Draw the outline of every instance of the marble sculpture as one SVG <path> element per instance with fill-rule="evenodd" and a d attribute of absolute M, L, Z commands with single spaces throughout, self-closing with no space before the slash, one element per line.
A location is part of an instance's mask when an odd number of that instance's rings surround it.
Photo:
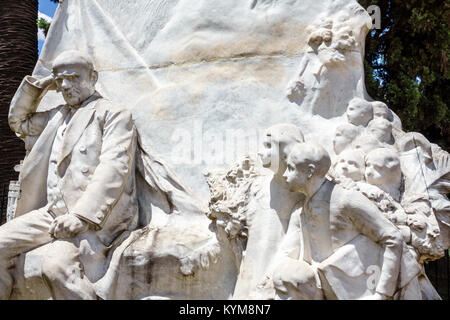
<path fill-rule="evenodd" d="M 372 27 L 371 17 L 355 0 L 140 0 L 131 2 L 114 0 L 61 0 L 44 48 L 32 76 L 25 77 L 10 105 L 9 126 L 25 143 L 27 154 L 21 166 L 19 180 L 12 183 L 8 222 L 0 227 L 0 299 L 274 299 L 287 300 L 358 299 L 393 300 L 441 299 L 424 272 L 424 263 L 441 258 L 450 246 L 450 154 L 419 133 L 404 131 L 399 117 L 382 101 L 373 101 L 365 90 L 363 65 L 365 36 Z"/>

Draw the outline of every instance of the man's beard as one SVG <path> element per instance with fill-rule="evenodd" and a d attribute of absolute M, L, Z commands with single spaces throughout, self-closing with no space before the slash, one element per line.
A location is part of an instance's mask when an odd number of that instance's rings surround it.
<path fill-rule="evenodd" d="M 73 88 L 72 89 L 65 91 L 63 91 L 63 97 L 67 104 L 73 106 L 78 105 L 82 102 L 80 90 Z"/>

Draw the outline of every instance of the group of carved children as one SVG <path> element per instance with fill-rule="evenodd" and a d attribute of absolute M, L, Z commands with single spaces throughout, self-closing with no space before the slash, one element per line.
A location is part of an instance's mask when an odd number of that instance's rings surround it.
<path fill-rule="evenodd" d="M 383 102 L 370 102 L 359 98 L 355 98 L 349 102 L 346 114 L 348 122 L 337 127 L 333 143 L 335 152 L 337 156 L 332 167 L 330 174 L 333 178 L 347 188 L 357 189 L 376 204 L 379 208 L 401 231 L 405 241 L 413 247 L 412 251 L 418 253 L 418 260 L 422 261 L 439 258 L 443 251 L 438 242 L 439 230 L 434 216 L 429 206 L 423 210 L 406 210 L 403 206 L 406 200 L 403 168 L 409 166 L 402 158 L 407 142 L 413 141 L 431 158 L 431 147 L 429 142 L 417 143 L 418 134 L 405 134 L 402 130 L 401 121 Z"/>

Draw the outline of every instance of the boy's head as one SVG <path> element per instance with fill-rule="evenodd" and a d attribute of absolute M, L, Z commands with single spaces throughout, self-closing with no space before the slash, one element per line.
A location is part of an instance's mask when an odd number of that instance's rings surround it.
<path fill-rule="evenodd" d="M 372 151 L 366 156 L 366 168 L 365 175 L 366 181 L 370 184 L 377 186 L 384 190 L 386 186 L 391 185 L 400 187 L 401 183 L 402 175 L 399 158 L 396 151 L 394 149 L 386 148 L 380 148 Z"/>
<path fill-rule="evenodd" d="M 353 125 L 366 127 L 369 122 L 373 119 L 373 107 L 371 103 L 367 101 L 360 98 L 353 98 L 349 103 L 347 109 L 347 113 L 346 111 L 348 121 Z"/>
<path fill-rule="evenodd" d="M 334 150 L 336 154 L 339 154 L 349 146 L 350 146 L 352 142 L 356 139 L 360 132 L 359 128 L 352 124 L 346 123 L 337 127 L 334 140 L 333 139 Z"/>
<path fill-rule="evenodd" d="M 381 118 L 383 118 L 391 122 L 393 121 L 393 114 L 386 104 L 380 101 L 374 101 L 376 102 L 372 102 L 373 107 L 374 119 Z"/>
<path fill-rule="evenodd" d="M 371 121 L 368 125 L 368 130 L 370 134 L 371 134 L 380 142 L 389 144 L 393 142 L 392 131 L 392 123 L 387 120 L 383 118 L 375 118 L 375 119 Z"/>
<path fill-rule="evenodd" d="M 365 159 L 364 154 L 361 150 L 351 149 L 347 149 L 340 154 L 335 165 L 334 169 L 338 177 L 343 176 L 348 178 L 356 182 L 364 180 L 365 170 Z"/>
<path fill-rule="evenodd" d="M 331 160 L 329 155 L 325 149 L 319 145 L 312 143 L 304 143 L 300 144 L 296 144 L 292 149 L 287 162 L 287 169 L 283 176 L 288 184 L 291 191 L 293 191 L 305 193 L 308 185 L 318 179 L 323 179 L 327 173 L 331 165 Z"/>
<path fill-rule="evenodd" d="M 58 55 L 53 62 L 52 71 L 58 92 L 61 92 L 64 99 L 68 105 L 75 106 L 79 105 L 92 95 L 95 91 L 95 85 L 98 79 L 98 74 L 95 70 L 93 62 L 89 56 L 81 52 L 73 50 L 65 51 Z"/>
<path fill-rule="evenodd" d="M 270 169 L 276 173 L 281 169 L 283 174 L 286 166 L 286 161 L 293 145 L 305 142 L 302 131 L 296 126 L 292 124 L 278 124 L 267 129 L 264 138 L 262 150 L 259 153 L 263 166 Z"/>

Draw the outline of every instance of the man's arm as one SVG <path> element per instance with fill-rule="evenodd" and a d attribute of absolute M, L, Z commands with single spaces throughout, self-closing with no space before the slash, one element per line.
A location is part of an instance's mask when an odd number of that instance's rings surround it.
<path fill-rule="evenodd" d="M 135 156 L 136 142 L 136 131 L 131 114 L 128 110 L 116 108 L 106 112 L 101 151 L 98 164 L 85 191 L 74 207 L 70 209 L 70 213 L 88 222 L 96 227 L 96 229 L 101 229 L 110 213 L 124 190 L 132 170 L 132 162 Z"/>
<path fill-rule="evenodd" d="M 357 230 L 379 244 L 384 248 L 383 260 L 380 277 L 376 290 L 377 293 L 390 297 L 394 295 L 397 285 L 397 281 L 399 274 L 402 254 L 403 244 L 402 236 L 399 230 L 387 219 L 383 215 L 373 203 L 359 192 L 355 191 L 341 189 L 342 195 L 339 199 L 342 199 L 340 208 L 343 214 L 347 215 Z"/>
<path fill-rule="evenodd" d="M 43 91 L 51 85 L 53 78 L 49 77 L 39 80 L 30 76 L 26 76 L 19 87 L 14 96 L 11 103 L 9 112 L 8 121 L 11 128 L 19 137 L 23 138 L 26 136 L 39 136 L 44 129 L 49 119 L 49 112 L 35 112 L 38 106 L 42 97 Z"/>
<path fill-rule="evenodd" d="M 280 258 L 284 257 L 288 257 L 297 260 L 303 260 L 303 241 L 300 215 L 303 208 L 299 207 L 291 215 L 288 228 L 285 236 L 281 243 L 276 256 L 275 262 L 278 262 Z"/>

